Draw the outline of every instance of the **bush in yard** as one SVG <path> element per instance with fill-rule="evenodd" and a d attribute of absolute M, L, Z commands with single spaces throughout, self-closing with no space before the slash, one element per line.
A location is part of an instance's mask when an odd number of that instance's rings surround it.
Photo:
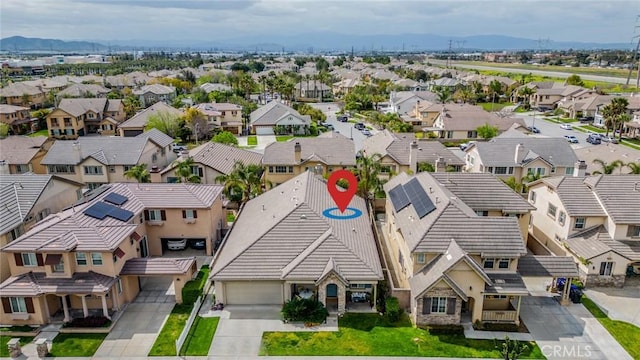
<path fill-rule="evenodd" d="M 424 327 L 419 327 L 428 330 L 431 335 L 464 335 L 464 329 L 462 325 L 431 325 Z"/>
<path fill-rule="evenodd" d="M 103 316 L 90 316 L 85 318 L 75 318 L 70 322 L 65 325 L 65 327 L 78 327 L 83 328 L 102 327 L 106 327 L 110 325 L 111 321 L 107 318 Z"/>
<path fill-rule="evenodd" d="M 386 315 L 390 322 L 395 322 L 399 321 L 402 314 L 402 310 L 399 305 L 398 299 L 395 297 L 388 297 L 385 302 L 385 305 Z"/>
<path fill-rule="evenodd" d="M 325 321 L 329 313 L 322 303 L 314 299 L 302 299 L 294 298 L 284 304 L 281 312 L 285 321 L 297 321 L 317 323 L 321 323 Z"/>
<path fill-rule="evenodd" d="M 183 287 L 182 292 L 183 304 L 188 305 L 194 304 L 197 299 L 202 293 L 203 288 L 206 282 L 208 277 L 209 269 L 208 265 L 203 265 L 201 269 L 193 280 L 187 282 Z"/>

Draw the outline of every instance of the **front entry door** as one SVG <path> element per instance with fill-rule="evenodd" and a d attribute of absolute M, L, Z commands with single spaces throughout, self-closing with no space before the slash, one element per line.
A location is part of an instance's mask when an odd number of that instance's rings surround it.
<path fill-rule="evenodd" d="M 326 288 L 326 296 L 334 298 L 338 296 L 338 292 L 337 285 L 335 284 L 328 284 Z"/>
<path fill-rule="evenodd" d="M 140 243 L 141 255 L 142 258 L 147 257 L 149 256 L 148 247 L 148 241 L 146 236 L 145 236 L 141 239 Z"/>

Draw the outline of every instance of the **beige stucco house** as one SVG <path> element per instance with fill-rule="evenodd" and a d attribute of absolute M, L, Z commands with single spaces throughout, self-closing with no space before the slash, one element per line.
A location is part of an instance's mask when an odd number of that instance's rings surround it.
<path fill-rule="evenodd" d="M 623 286 L 627 275 L 640 273 L 640 184 L 640 175 L 601 175 L 585 177 L 582 173 L 579 177 L 559 176 L 541 179 L 530 185 L 529 202 L 537 208 L 532 214 L 530 231 L 537 241 L 555 254 L 572 256 L 578 265 L 581 279 L 587 286 Z"/>
<path fill-rule="evenodd" d="M 40 164 L 51 144 L 45 136 L 32 137 L 22 136 L 10 136 L 0 140 L 0 174 L 22 174 L 30 172 L 38 174 L 47 174 L 46 167 Z"/>
<path fill-rule="evenodd" d="M 447 104 L 442 107 L 439 114 L 435 119 L 432 127 L 427 127 L 422 130 L 435 133 L 439 138 L 448 139 L 477 139 L 479 138 L 477 129 L 485 124 L 497 128 L 499 134 L 513 128 L 526 128 L 524 121 L 518 118 L 512 118 L 502 117 L 490 112 L 485 111 L 479 106 L 464 104 Z"/>
<path fill-rule="evenodd" d="M 60 139 L 76 139 L 77 137 L 96 133 L 107 136 L 116 134 L 117 127 L 125 118 L 124 106 L 121 100 L 116 99 L 98 98 L 63 98 L 56 108 L 46 118 L 49 136 Z"/>
<path fill-rule="evenodd" d="M 17 83 L 10 84 L 0 89 L 0 102 L 10 105 L 27 107 L 32 108 L 39 108 L 44 105 L 46 98 L 46 93 L 40 88 L 20 82 L 15 82 Z"/>
<path fill-rule="evenodd" d="M 173 279 L 177 303 L 182 303 L 181 288 L 196 272 L 194 257 L 162 257 L 166 241 L 173 239 L 203 239 L 206 243 L 206 253 L 210 255 L 223 225 L 222 189 L 221 185 L 189 184 L 132 184 L 119 183 L 109 185 L 83 203 L 75 205 L 59 213 L 51 215 L 31 230 L 1 249 L 2 253 L 8 260 L 11 276 L 0 285 L 3 308 L 0 314 L 0 323 L 9 325 L 44 324 L 54 321 L 70 322 L 73 318 L 95 315 L 111 318 L 127 304 L 133 301 L 140 291 L 140 277 L 163 276 Z"/>
<path fill-rule="evenodd" d="M 262 106 L 250 114 L 250 122 L 252 131 L 258 135 L 290 134 L 297 135 L 302 135 L 307 133 L 311 123 L 311 117 L 308 115 L 302 115 L 294 109 L 276 100 L 274 100 Z"/>
<path fill-rule="evenodd" d="M 0 104 L 0 122 L 8 125 L 13 134 L 24 134 L 31 130 L 34 123 L 36 123 L 36 119 L 31 119 L 30 109 L 26 107 L 4 104 Z"/>
<path fill-rule="evenodd" d="M 206 116 L 208 125 L 209 125 L 213 128 L 217 128 L 223 131 L 228 131 L 237 135 L 242 133 L 243 123 L 242 112 L 242 108 L 238 105 L 230 103 L 203 103 L 195 106 L 195 108 L 201 111 Z"/>
<path fill-rule="evenodd" d="M 119 123 L 118 130 L 119 136 L 126 137 L 134 137 L 139 135 L 144 132 L 150 117 L 163 113 L 166 113 L 176 117 L 181 116 L 184 112 L 162 102 L 158 102 L 137 113 L 133 116 L 120 124 Z"/>

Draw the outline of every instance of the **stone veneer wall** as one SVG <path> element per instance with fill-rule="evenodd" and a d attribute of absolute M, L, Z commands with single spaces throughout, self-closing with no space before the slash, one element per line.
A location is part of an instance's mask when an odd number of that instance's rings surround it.
<path fill-rule="evenodd" d="M 423 297 L 418 298 L 416 302 L 417 306 L 414 310 L 414 322 L 418 325 L 441 325 L 460 324 L 462 302 L 458 295 L 451 288 L 435 288 L 428 291 Z M 449 315 L 447 314 L 423 314 L 422 311 L 423 301 L 424 297 L 452 297 L 456 298 L 456 308 L 454 314 Z"/>
<path fill-rule="evenodd" d="M 327 285 L 332 284 L 337 285 L 338 305 L 338 313 L 343 314 L 346 310 L 346 288 L 344 284 L 333 274 L 329 276 L 318 285 L 318 298 L 326 307 L 326 289 Z"/>
<path fill-rule="evenodd" d="M 625 282 L 625 275 L 601 276 L 597 274 L 585 274 L 581 271 L 580 275 L 580 279 L 585 286 L 596 287 L 623 287 Z"/>

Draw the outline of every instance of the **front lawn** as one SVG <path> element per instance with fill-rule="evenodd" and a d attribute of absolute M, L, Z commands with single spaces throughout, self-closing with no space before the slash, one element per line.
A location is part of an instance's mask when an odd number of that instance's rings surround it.
<path fill-rule="evenodd" d="M 0 357 L 5 358 L 9 357 L 10 356 L 7 344 L 13 337 L 12 336 L 0 335 Z M 20 339 L 20 345 L 23 346 L 33 341 L 33 337 L 19 337 Z"/>
<path fill-rule="evenodd" d="M 32 133 L 27 136 L 32 137 L 36 137 L 41 136 L 48 137 L 49 135 L 49 133 L 47 129 L 43 129 L 36 132 Z"/>
<path fill-rule="evenodd" d="M 607 130 L 591 125 L 580 125 L 580 127 L 586 130 L 596 133 L 605 133 L 606 131 Z"/>
<path fill-rule="evenodd" d="M 197 317 L 189 333 L 181 350 L 181 355 L 194 356 L 207 356 L 216 330 L 218 325 L 219 319 L 218 317 L 205 317 L 207 318 Z"/>
<path fill-rule="evenodd" d="M 276 141 L 279 142 L 285 142 L 293 138 L 293 136 L 285 135 L 287 136 L 276 136 Z"/>
<path fill-rule="evenodd" d="M 107 334 L 95 334 L 89 333 L 85 334 L 75 333 L 59 333 L 53 340 L 53 344 L 50 351 L 50 356 L 55 357 L 92 357 L 103 341 Z"/>
<path fill-rule="evenodd" d="M 513 106 L 513 104 L 508 102 L 504 103 L 495 103 L 487 102 L 483 103 L 481 102 L 476 104 L 480 106 L 486 111 L 499 111 L 508 106 Z"/>
<path fill-rule="evenodd" d="M 256 146 L 258 144 L 257 137 L 258 136 L 253 135 L 252 136 L 248 136 L 247 141 L 247 145 L 250 146 Z"/>
<path fill-rule="evenodd" d="M 633 359 L 640 359 L 640 342 L 638 341 L 640 338 L 640 328 L 632 324 L 623 321 L 613 320 L 608 317 L 593 301 L 584 296 L 582 298 L 582 303 L 624 349 L 630 354 Z"/>
<path fill-rule="evenodd" d="M 398 323 L 389 323 L 386 318 L 377 314 L 362 314 L 347 313 L 339 321 L 340 330 L 336 332 L 264 332 L 260 355 L 277 356 L 398 356 L 484 358 L 502 358 L 500 351 L 495 348 L 496 342 L 492 340 L 484 340 L 468 339 L 461 335 L 433 335 L 427 330 L 412 327 L 409 319 L 405 315 Z M 535 343 L 529 343 L 529 350 L 523 358 L 545 358 Z"/>

